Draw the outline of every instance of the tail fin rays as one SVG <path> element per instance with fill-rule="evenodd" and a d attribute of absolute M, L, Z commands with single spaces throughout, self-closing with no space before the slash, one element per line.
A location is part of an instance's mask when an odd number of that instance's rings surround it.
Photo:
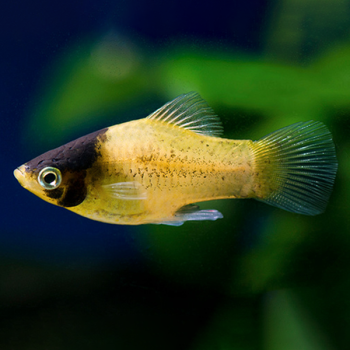
<path fill-rule="evenodd" d="M 274 206 L 293 212 L 308 215 L 317 215 L 324 211 L 331 193 L 338 165 L 331 134 L 324 124 L 320 122 L 309 121 L 294 124 L 270 134 L 254 143 L 255 164 L 256 174 L 263 174 L 256 178 L 262 190 L 259 200 Z"/>

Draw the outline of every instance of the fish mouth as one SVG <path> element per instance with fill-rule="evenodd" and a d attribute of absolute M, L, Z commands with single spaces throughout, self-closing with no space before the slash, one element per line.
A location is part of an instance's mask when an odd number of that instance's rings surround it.
<path fill-rule="evenodd" d="M 15 177 L 22 186 L 24 186 L 25 175 L 24 172 L 25 172 L 24 169 L 24 165 L 21 166 L 14 170 L 14 172 L 13 172 Z"/>

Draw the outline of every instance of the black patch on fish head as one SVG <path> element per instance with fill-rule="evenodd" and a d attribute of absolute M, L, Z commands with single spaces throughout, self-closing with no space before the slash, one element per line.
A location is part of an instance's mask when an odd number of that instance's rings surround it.
<path fill-rule="evenodd" d="M 87 191 L 87 187 L 85 183 L 86 169 L 81 171 L 72 173 L 70 172 L 66 172 L 62 175 L 63 179 L 62 184 L 57 188 L 53 190 L 44 190 L 46 196 L 57 201 L 57 205 L 64 207 L 71 207 L 76 206 L 82 203 L 86 197 Z"/>
<path fill-rule="evenodd" d="M 87 187 L 85 181 L 87 170 L 93 167 L 97 159 L 102 156 L 100 151 L 101 143 L 106 142 L 106 132 L 108 128 L 106 128 L 77 139 L 53 150 L 47 152 L 25 164 L 25 171 L 32 174 L 37 180 L 40 171 L 47 167 L 53 167 L 59 169 L 62 175 L 62 183 L 54 190 L 43 189 L 46 196 L 54 201 L 57 205 L 65 207 L 71 207 L 76 206 L 83 202 L 87 194 Z"/>

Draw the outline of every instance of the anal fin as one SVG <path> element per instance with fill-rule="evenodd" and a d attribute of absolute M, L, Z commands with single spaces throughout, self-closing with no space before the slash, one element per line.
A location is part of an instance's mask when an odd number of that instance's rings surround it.
<path fill-rule="evenodd" d="M 200 221 L 207 220 L 214 221 L 223 217 L 222 213 L 214 209 L 200 210 L 199 206 L 193 205 L 187 205 L 177 210 L 173 218 L 169 220 L 157 223 L 157 224 L 161 224 L 173 226 L 180 226 L 186 221 Z"/>

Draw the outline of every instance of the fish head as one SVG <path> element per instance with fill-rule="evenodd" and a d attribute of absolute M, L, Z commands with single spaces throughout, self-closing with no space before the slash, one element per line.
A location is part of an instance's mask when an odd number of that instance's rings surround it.
<path fill-rule="evenodd" d="M 78 205 L 86 198 L 85 171 L 77 172 L 70 171 L 67 169 L 61 169 L 53 164 L 49 165 L 32 167 L 31 162 L 27 162 L 14 170 L 14 175 L 22 186 L 40 198 L 55 205 L 66 207 L 70 207 Z"/>
<path fill-rule="evenodd" d="M 14 170 L 14 175 L 22 186 L 40 198 L 52 204 L 67 208 L 76 206 L 82 203 L 86 197 L 88 185 L 86 181 L 87 172 L 92 168 L 96 169 L 96 165 L 98 159 L 101 155 L 100 150 L 103 140 L 104 130 L 99 131 L 85 136 L 53 150 L 47 152 L 22 165 Z"/>

